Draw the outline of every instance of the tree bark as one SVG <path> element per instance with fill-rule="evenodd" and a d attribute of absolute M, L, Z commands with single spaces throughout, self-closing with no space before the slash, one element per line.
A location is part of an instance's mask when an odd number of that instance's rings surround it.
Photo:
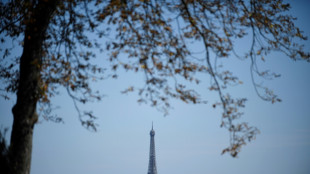
<path fill-rule="evenodd" d="M 38 119 L 38 115 L 36 113 L 36 106 L 40 96 L 40 73 L 42 61 L 42 45 L 46 35 L 46 31 L 56 7 L 58 1 L 54 0 L 47 0 L 43 1 L 39 0 L 38 2 L 32 1 L 31 7 L 28 10 L 28 17 L 25 17 L 26 28 L 24 38 L 24 46 L 22 55 L 20 61 L 20 71 L 19 84 L 17 94 L 17 101 L 12 110 L 14 118 L 9 151 L 9 157 L 10 173 L 15 174 L 29 174 L 30 172 L 32 149 L 32 139 L 34 126 Z"/>

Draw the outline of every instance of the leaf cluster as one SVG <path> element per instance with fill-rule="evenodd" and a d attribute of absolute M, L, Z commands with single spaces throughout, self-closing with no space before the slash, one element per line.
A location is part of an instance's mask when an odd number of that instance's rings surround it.
<path fill-rule="evenodd" d="M 219 106 L 222 110 L 222 121 L 221 126 L 227 129 L 230 134 L 230 144 L 222 153 L 229 152 L 233 157 L 237 156 L 241 148 L 248 142 L 254 139 L 259 129 L 237 121 L 244 114 L 240 111 L 245 107 L 246 98 L 234 98 L 226 90 L 232 86 L 244 84 L 231 70 L 226 70 L 221 66 L 217 65 L 217 60 L 224 61 L 233 57 L 251 61 L 250 70 L 253 84 L 257 93 L 262 99 L 274 103 L 282 100 L 268 88 L 258 83 L 257 79 L 263 80 L 276 78 L 281 76 L 268 70 L 260 70 L 257 61 L 266 61 L 267 55 L 275 51 L 280 51 L 292 59 L 310 61 L 310 54 L 304 51 L 304 46 L 298 41 L 307 39 L 299 28 L 294 25 L 295 18 L 287 13 L 291 6 L 280 0 L 251 0 L 247 1 L 239 0 L 215 0 L 211 1 L 193 0 L 174 0 L 170 1 L 156 0 L 116 0 L 112 1 L 90 0 L 60 1 L 47 30 L 42 48 L 42 63 L 34 62 L 41 68 L 40 101 L 42 114 L 46 119 L 60 122 L 60 118 L 51 115 L 51 98 L 59 93 L 59 88 L 63 87 L 73 100 L 83 126 L 96 131 L 95 117 L 91 111 L 82 111 L 79 106 L 92 101 L 101 100 L 103 95 L 97 91 L 93 91 L 90 85 L 93 81 L 101 80 L 109 76 L 106 72 L 104 66 L 96 64 L 94 60 L 96 56 L 95 51 L 99 50 L 108 54 L 109 69 L 112 73 L 111 78 L 117 78 L 117 72 L 119 68 L 144 74 L 145 82 L 143 87 L 129 86 L 123 93 L 137 91 L 139 95 L 138 103 L 148 103 L 167 114 L 171 107 L 170 100 L 176 99 L 189 103 L 207 103 L 192 86 L 197 85 L 204 79 L 211 79 L 208 89 L 217 93 L 220 100 L 211 105 L 215 108 Z M 23 36 L 26 26 L 33 20 L 30 16 L 32 9 L 38 5 L 38 1 L 30 1 L 16 0 L 0 4 L 0 34 L 2 45 L 11 42 L 17 43 L 23 48 Z M 14 47 L 0 50 L 1 55 L 0 78 L 5 83 L 1 96 L 6 97 L 6 93 L 15 93 L 18 85 L 19 71 L 18 67 L 19 59 L 11 55 Z M 236 40 L 251 39 L 251 47 L 240 54 L 236 51 Z M 196 54 L 194 47 L 203 48 L 202 53 Z"/>

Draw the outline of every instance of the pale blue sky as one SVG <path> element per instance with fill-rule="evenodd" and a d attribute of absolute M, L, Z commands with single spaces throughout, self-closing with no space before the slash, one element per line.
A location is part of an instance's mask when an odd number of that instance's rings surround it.
<path fill-rule="evenodd" d="M 280 174 L 310 174 L 310 116 L 309 112 L 310 86 L 310 64 L 305 62 L 295 62 L 278 53 L 268 56 L 265 66 L 281 74 L 281 78 L 275 80 L 268 83 L 282 99 L 281 103 L 272 104 L 262 101 L 256 94 L 250 80 L 248 61 L 232 61 L 230 65 L 245 83 L 231 90 L 235 95 L 248 97 L 244 120 L 258 127 L 261 131 L 256 140 L 242 149 L 239 158 L 234 159 L 227 155 L 221 155 L 222 149 L 228 146 L 229 135 L 226 130 L 220 128 L 220 119 L 221 111 L 210 106 L 212 102 L 218 100 L 217 95 L 206 90 L 208 83 L 203 83 L 198 86 L 203 95 L 211 102 L 206 105 L 187 105 L 178 101 L 172 101 L 173 108 L 168 116 L 164 117 L 163 114 L 146 105 L 140 105 L 136 102 L 137 98 L 136 94 L 119 94 L 127 86 L 143 83 L 143 76 L 132 73 L 120 73 L 120 77 L 116 80 L 106 80 L 98 85 L 103 93 L 107 95 L 101 102 L 87 105 L 96 114 L 100 116 L 97 122 L 100 126 L 98 132 L 94 133 L 84 129 L 80 124 L 71 99 L 64 93 L 54 99 L 53 103 L 61 108 L 54 111 L 65 120 L 65 124 L 57 124 L 49 122 L 43 122 L 35 126 L 33 145 L 32 174 L 65 174 L 69 173 L 82 174 L 88 173 L 95 174 L 104 174 L 147 173 L 149 146 L 149 132 L 151 128 L 152 121 L 154 122 L 157 168 L 159 174 L 203 174 L 207 173 L 216 174 L 232 173 L 245 174 Z M 310 1 L 299 1 L 292 2 L 291 14 L 298 17 L 297 25 L 304 31 L 306 36 L 310 37 Z M 4 101 L 1 97 L 0 102 L 0 123 L 5 127 L 11 126 L 12 122 L 11 109 L 15 101 Z M 310 42 L 306 41 L 306 45 L 309 51 Z"/>

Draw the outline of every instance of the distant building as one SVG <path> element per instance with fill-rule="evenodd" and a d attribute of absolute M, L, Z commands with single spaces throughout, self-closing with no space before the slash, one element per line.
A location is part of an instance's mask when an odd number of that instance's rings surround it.
<path fill-rule="evenodd" d="M 153 129 L 153 122 L 152 124 L 152 130 L 150 132 L 150 145 L 149 160 L 148 170 L 148 174 L 157 174 L 156 162 L 155 149 L 155 141 L 154 137 L 155 135 L 155 131 Z"/>

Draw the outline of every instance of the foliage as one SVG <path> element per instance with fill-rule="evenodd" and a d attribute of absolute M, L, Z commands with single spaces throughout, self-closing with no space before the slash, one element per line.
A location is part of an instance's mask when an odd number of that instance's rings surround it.
<path fill-rule="evenodd" d="M 298 39 L 306 40 L 300 29 L 294 25 L 295 18 L 288 14 L 291 5 L 284 3 L 280 0 L 261 0 L 257 1 L 229 0 L 224 1 L 174 0 L 169 1 L 157 0 L 115 0 L 110 2 L 98 0 L 66 0 L 59 3 L 45 35 L 45 40 L 42 46 L 42 62 L 32 62 L 41 68 L 41 79 L 39 91 L 41 116 L 59 122 L 61 118 L 50 115 L 52 104 L 50 100 L 53 96 L 58 95 L 60 87 L 64 87 L 69 95 L 73 100 L 83 126 L 96 130 L 95 117 L 91 111 L 81 111 L 79 105 L 97 100 L 101 100 L 102 94 L 92 90 L 89 83 L 109 77 L 102 65 L 96 65 L 93 60 L 96 56 L 93 51 L 97 49 L 109 54 L 110 70 L 112 78 L 117 78 L 117 69 L 122 68 L 145 74 L 145 85 L 138 89 L 139 98 L 138 102 L 150 104 L 167 114 L 170 107 L 170 98 L 179 99 L 187 103 L 206 103 L 196 90 L 185 86 L 193 83 L 198 85 L 200 81 L 199 77 L 208 77 L 212 79 L 208 90 L 217 92 L 219 96 L 219 101 L 215 101 L 212 106 L 222 108 L 222 126 L 230 132 L 230 146 L 224 149 L 222 153 L 229 152 L 234 158 L 247 142 L 253 140 L 259 131 L 245 122 L 241 123 L 236 121 L 244 114 L 240 111 L 245 106 L 246 98 L 233 98 L 229 93 L 225 93 L 226 88 L 243 83 L 231 71 L 219 69 L 217 64 L 211 62 L 218 59 L 224 60 L 235 56 L 241 59 L 249 60 L 253 84 L 257 93 L 262 99 L 273 103 L 281 101 L 270 89 L 257 83 L 257 78 L 272 79 L 280 75 L 267 71 L 260 71 L 256 61 L 264 61 L 269 53 L 276 51 L 282 52 L 292 59 L 310 61 L 308 53 L 303 51 L 303 46 L 298 43 Z M 19 57 L 13 58 L 11 54 L 15 47 L 23 47 L 24 32 L 27 25 L 32 22 L 31 9 L 36 8 L 38 1 L 30 1 L 16 0 L 0 3 L 0 15 L 2 19 L 0 25 L 0 34 L 2 46 L 11 41 L 16 46 L 11 48 L 1 48 L 0 78 L 4 86 L 1 95 L 7 99 L 7 93 L 16 93 L 19 75 Z M 251 38 L 251 47 L 242 55 L 236 52 L 236 41 L 246 37 Z M 200 45 L 204 50 L 203 54 L 195 54 L 193 46 Z M 122 93 L 133 92 L 136 87 L 130 87 Z"/>

